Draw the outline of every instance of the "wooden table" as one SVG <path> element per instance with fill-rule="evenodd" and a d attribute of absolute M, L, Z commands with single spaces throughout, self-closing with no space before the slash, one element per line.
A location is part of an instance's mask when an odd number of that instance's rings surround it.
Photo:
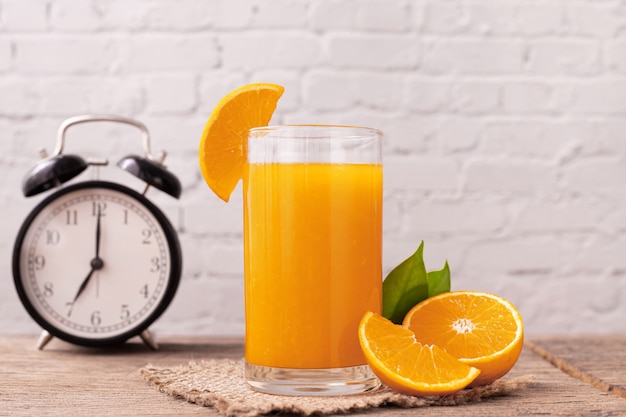
<path fill-rule="evenodd" d="M 162 339 L 158 351 L 151 351 L 139 341 L 134 341 L 109 349 L 75 347 L 55 339 L 42 351 L 35 349 L 36 337 L 0 337 L 0 415 L 21 416 L 109 416 L 154 416 L 217 415 L 213 409 L 201 407 L 161 393 L 148 385 L 138 374 L 139 368 L 150 363 L 159 367 L 183 364 L 189 361 L 213 358 L 239 358 L 243 356 L 242 340 L 208 339 Z M 383 408 L 354 414 L 360 415 L 429 416 L 526 416 L 541 415 L 584 416 L 626 416 L 626 335 L 610 336 L 574 336 L 531 338 L 527 343 L 519 361 L 509 376 L 534 375 L 534 381 L 526 390 L 509 396 L 487 399 L 482 402 L 456 407 L 436 407 L 413 410 Z"/>

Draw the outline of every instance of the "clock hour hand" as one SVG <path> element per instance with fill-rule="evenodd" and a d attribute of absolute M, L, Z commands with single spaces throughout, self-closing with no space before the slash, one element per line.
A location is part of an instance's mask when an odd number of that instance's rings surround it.
<path fill-rule="evenodd" d="M 81 294 L 85 289 L 90 280 L 91 277 L 95 271 L 95 270 L 92 266 L 92 268 L 87 276 L 83 281 L 80 286 L 72 302 L 76 302 L 76 301 Z"/>

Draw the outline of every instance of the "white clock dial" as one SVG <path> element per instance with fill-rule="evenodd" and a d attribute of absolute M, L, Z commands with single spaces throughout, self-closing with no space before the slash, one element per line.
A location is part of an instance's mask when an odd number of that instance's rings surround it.
<path fill-rule="evenodd" d="M 145 198 L 131 190 L 115 184 L 94 181 L 69 187 L 54 194 L 34 209 L 22 228 L 14 251 L 14 273 L 20 296 L 33 317 L 51 333 L 74 342 L 87 344 L 100 341 L 121 341 L 143 330 L 162 313 L 171 300 L 177 287 L 180 271 L 180 252 L 174 231 L 164 215 Z"/>

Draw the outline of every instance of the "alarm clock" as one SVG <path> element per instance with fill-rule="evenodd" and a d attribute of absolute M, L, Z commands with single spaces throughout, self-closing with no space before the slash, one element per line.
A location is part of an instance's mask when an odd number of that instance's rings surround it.
<path fill-rule="evenodd" d="M 149 133 L 145 126 L 136 120 L 110 115 L 82 115 L 65 120 L 60 126 L 54 151 L 38 162 L 24 178 L 22 190 L 27 197 L 51 191 L 27 216 L 20 228 L 14 245 L 12 264 L 15 286 L 21 302 L 31 317 L 44 329 L 36 346 L 41 350 L 54 337 L 82 346 L 106 346 L 121 343 L 137 335 L 152 349 L 157 349 L 157 344 L 147 328 L 161 316 L 173 299 L 179 285 L 182 267 L 182 255 L 177 233 L 163 212 L 145 196 L 148 189 L 154 187 L 177 199 L 181 193 L 180 181 L 163 166 L 164 152 L 156 159 L 151 153 Z M 103 121 L 127 124 L 138 128 L 142 133 L 143 156 L 131 155 L 121 159 L 116 165 L 146 183 L 141 193 L 117 182 L 94 180 L 65 184 L 93 165 L 108 165 L 108 159 L 89 159 L 63 153 L 66 130 L 77 124 Z"/>

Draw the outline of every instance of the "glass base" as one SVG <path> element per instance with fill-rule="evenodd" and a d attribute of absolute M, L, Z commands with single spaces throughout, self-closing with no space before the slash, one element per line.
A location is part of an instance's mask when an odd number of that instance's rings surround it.
<path fill-rule="evenodd" d="M 380 386 L 380 382 L 367 365 L 339 368 L 308 369 L 279 368 L 254 365 L 246 362 L 245 371 L 246 382 L 256 391 L 272 394 L 300 396 L 327 396 L 350 395 L 358 394 L 374 390 Z"/>

